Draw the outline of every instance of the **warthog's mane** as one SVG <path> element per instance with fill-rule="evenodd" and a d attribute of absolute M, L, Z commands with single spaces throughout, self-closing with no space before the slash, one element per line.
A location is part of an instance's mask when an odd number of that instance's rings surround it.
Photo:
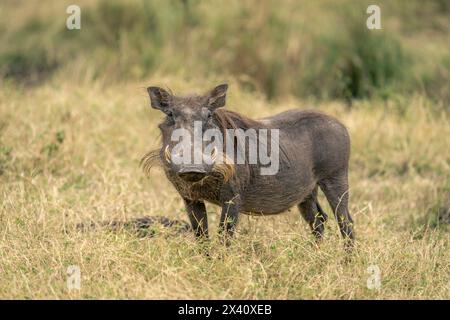
<path fill-rule="evenodd" d="M 214 114 L 215 121 L 219 127 L 225 137 L 225 130 L 230 129 L 241 129 L 246 130 L 251 128 L 256 129 L 261 128 L 262 124 L 256 120 L 247 117 L 235 112 L 223 109 L 218 109 Z"/>

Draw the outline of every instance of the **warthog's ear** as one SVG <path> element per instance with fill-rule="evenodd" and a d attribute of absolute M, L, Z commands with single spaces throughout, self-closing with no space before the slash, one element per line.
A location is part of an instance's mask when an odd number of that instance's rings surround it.
<path fill-rule="evenodd" d="M 221 107 L 225 106 L 226 98 L 226 93 L 228 88 L 228 84 L 221 84 L 213 89 L 208 95 L 208 107 L 210 110 L 214 110 Z"/>
<path fill-rule="evenodd" d="M 151 106 L 156 109 L 160 110 L 164 112 L 168 111 L 168 110 L 171 94 L 165 90 L 161 88 L 157 87 L 148 87 L 147 90 L 150 97 L 151 102 Z"/>

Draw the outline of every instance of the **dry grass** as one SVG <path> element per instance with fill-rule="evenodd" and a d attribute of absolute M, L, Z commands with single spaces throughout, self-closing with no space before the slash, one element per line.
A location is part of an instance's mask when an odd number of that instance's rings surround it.
<path fill-rule="evenodd" d="M 191 236 L 140 238 L 123 230 L 118 232 L 64 233 L 64 229 L 82 221 L 132 218 L 145 215 L 163 215 L 185 219 L 181 200 L 160 172 L 154 171 L 147 180 L 138 165 L 142 155 L 157 144 L 159 113 L 149 109 L 144 87 L 148 84 L 170 84 L 174 91 L 204 90 L 215 84 L 215 80 L 190 82 L 156 76 L 144 82 L 104 88 L 100 82 L 75 85 L 59 79 L 35 89 L 21 89 L 5 86 L 0 89 L 0 224 L 0 298 L 192 298 L 249 298 L 288 299 L 311 298 L 374 299 L 449 298 L 449 226 L 436 223 L 438 210 L 449 210 L 450 172 L 450 127 L 448 117 L 443 113 L 435 113 L 428 101 L 419 97 L 401 98 L 389 101 L 384 107 L 377 102 L 359 102 L 350 111 L 338 103 L 321 103 L 317 108 L 338 116 L 349 128 L 353 142 L 350 177 L 351 189 L 350 207 L 355 220 L 358 244 L 351 262 L 346 263 L 336 224 L 331 218 L 327 226 L 326 238 L 319 249 L 314 246 L 308 229 L 296 210 L 275 217 L 261 218 L 243 216 L 232 248 L 225 249 L 212 240 L 211 257 L 207 258 Z M 252 116 L 263 116 L 294 107 L 307 107 L 307 103 L 291 99 L 271 105 L 260 97 L 243 92 L 232 81 L 228 101 L 230 108 Z M 82 275 L 81 290 L 69 291 L 66 286 L 66 272 L 69 265 L 79 265 Z M 378 265 L 381 273 L 381 290 L 369 290 L 366 285 L 369 265 Z M 210 204 L 208 208 L 214 240 L 218 217 L 217 208 Z"/>

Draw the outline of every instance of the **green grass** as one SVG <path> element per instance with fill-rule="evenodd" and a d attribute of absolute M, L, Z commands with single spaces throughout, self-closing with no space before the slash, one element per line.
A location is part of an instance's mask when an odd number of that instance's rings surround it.
<path fill-rule="evenodd" d="M 0 42 L 7 44 L 0 49 L 0 76 L 21 83 L 35 83 L 59 73 L 70 74 L 73 80 L 97 79 L 118 82 L 143 79 L 155 72 L 171 74 L 183 73 L 188 77 L 207 77 L 212 73 L 237 78 L 245 90 L 263 92 L 268 99 L 279 99 L 286 95 L 293 95 L 299 98 L 340 99 L 350 100 L 375 96 L 386 97 L 401 93 L 408 95 L 419 92 L 436 101 L 450 102 L 450 95 L 448 90 L 450 78 L 448 62 L 450 58 L 448 47 L 450 28 L 446 13 L 447 7 L 440 1 L 380 1 L 383 29 L 370 31 L 366 27 L 366 8 L 371 2 L 346 0 L 339 4 L 329 0 L 309 2 L 286 1 L 282 6 L 276 1 L 217 1 L 207 2 L 192 0 L 185 1 L 177 0 L 166 1 L 114 0 L 81 1 L 82 30 L 67 31 L 65 27 L 65 9 L 71 2 L 63 1 L 42 7 L 39 1 L 33 0 L 19 6 L 9 1 L 1 5 L 4 24 L 0 31 Z"/>

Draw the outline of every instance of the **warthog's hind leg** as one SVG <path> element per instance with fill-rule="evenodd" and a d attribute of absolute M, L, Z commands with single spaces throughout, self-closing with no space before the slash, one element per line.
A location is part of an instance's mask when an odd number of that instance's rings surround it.
<path fill-rule="evenodd" d="M 324 193 L 333 211 L 343 237 L 346 241 L 346 248 L 349 249 L 352 247 L 354 238 L 353 226 L 353 222 L 348 209 L 348 200 L 349 196 L 348 189 L 348 178 L 347 171 L 342 171 L 332 177 L 325 179 L 319 182 L 319 186 Z"/>
<path fill-rule="evenodd" d="M 323 236 L 324 230 L 324 224 L 327 219 L 327 215 L 322 209 L 318 202 L 317 197 L 317 186 L 310 196 L 309 196 L 301 203 L 298 206 L 301 214 L 311 227 L 313 235 L 315 236 L 317 240 L 321 240 Z"/>

